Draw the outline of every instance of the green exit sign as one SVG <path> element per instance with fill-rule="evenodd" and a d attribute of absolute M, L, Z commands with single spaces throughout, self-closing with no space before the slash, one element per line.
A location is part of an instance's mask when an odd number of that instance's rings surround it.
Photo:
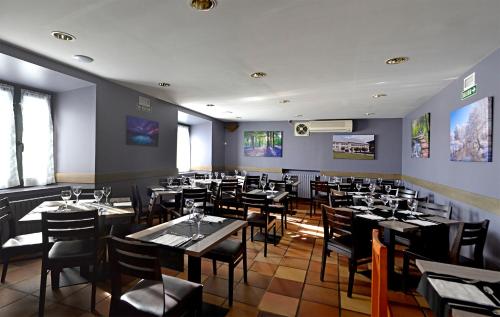
<path fill-rule="evenodd" d="M 477 86 L 475 85 L 463 91 L 461 95 L 461 99 L 463 100 L 477 93 Z"/>

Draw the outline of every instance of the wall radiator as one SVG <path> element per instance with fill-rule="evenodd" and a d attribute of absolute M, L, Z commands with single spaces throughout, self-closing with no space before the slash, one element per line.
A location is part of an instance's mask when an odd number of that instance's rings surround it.
<path fill-rule="evenodd" d="M 285 172 L 291 175 L 297 175 L 300 182 L 299 186 L 298 187 L 298 197 L 300 198 L 304 198 L 309 199 L 310 197 L 310 181 L 314 181 L 316 176 L 320 176 L 320 172 L 318 171 L 289 170 Z"/>

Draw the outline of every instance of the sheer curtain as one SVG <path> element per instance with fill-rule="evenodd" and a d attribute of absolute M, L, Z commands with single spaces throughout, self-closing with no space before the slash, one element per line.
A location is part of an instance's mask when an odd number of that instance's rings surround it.
<path fill-rule="evenodd" d="M 11 86 L 0 84 L 0 188 L 6 188 L 20 185 L 18 171 L 16 153 L 16 144 L 15 121 L 13 104 L 14 88 Z"/>
<path fill-rule="evenodd" d="M 53 130 L 50 101 L 50 95 L 25 90 L 21 90 L 21 108 L 23 120 L 23 131 L 22 140 L 24 147 L 22 162 L 23 166 L 23 176 L 24 186 L 46 185 L 55 182 L 54 171 L 53 142 Z"/>
<path fill-rule="evenodd" d="M 190 134 L 188 126 L 178 125 L 177 138 L 177 167 L 179 172 L 185 172 L 190 171 L 191 153 Z"/>

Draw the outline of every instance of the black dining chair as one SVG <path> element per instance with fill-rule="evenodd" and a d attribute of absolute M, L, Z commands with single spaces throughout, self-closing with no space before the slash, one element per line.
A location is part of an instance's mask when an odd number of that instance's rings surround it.
<path fill-rule="evenodd" d="M 183 209 L 185 205 L 187 199 L 192 199 L 194 202 L 194 206 L 198 208 L 202 208 L 206 214 L 207 212 L 207 206 L 213 209 L 213 205 L 207 202 L 208 198 L 208 192 L 206 188 L 184 188 L 180 200 L 180 214 L 183 214 Z"/>
<path fill-rule="evenodd" d="M 329 204 L 329 187 L 328 182 L 318 181 L 310 181 L 310 217 L 316 213 L 316 209 L 318 205 Z"/>
<path fill-rule="evenodd" d="M 451 204 L 446 205 L 424 202 L 419 202 L 417 207 L 417 211 L 427 215 L 439 216 L 447 219 L 451 219 L 451 217 L 453 210 Z"/>
<path fill-rule="evenodd" d="M 267 257 L 267 248 L 269 233 L 271 229 L 273 230 L 274 246 L 277 242 L 276 233 L 276 217 L 271 215 L 268 209 L 268 200 L 266 195 L 260 194 L 253 194 L 243 193 L 241 199 L 241 203 L 243 207 L 244 211 L 245 217 L 251 229 L 251 241 L 254 242 L 254 227 L 260 228 L 264 230 L 264 256 Z M 250 208 L 254 208 L 259 209 L 260 212 L 255 212 L 249 213 L 248 210 Z"/>
<path fill-rule="evenodd" d="M 201 315 L 202 301 L 202 285 L 162 274 L 161 271 L 158 246 L 137 241 L 132 241 L 113 237 L 109 240 L 109 247 L 111 270 L 111 300 L 109 316 L 194 316 Z M 123 294 L 122 289 L 124 276 L 129 276 L 140 280 Z"/>
<path fill-rule="evenodd" d="M 96 285 L 98 265 L 104 254 L 104 249 L 99 238 L 98 217 L 98 211 L 96 209 L 87 211 L 46 212 L 42 213 L 42 230 L 43 250 L 40 289 L 39 308 L 39 316 L 44 316 L 45 296 L 48 270 L 51 272 L 51 284 L 53 289 L 59 288 L 59 275 L 64 268 L 79 267 L 83 269 L 92 265 L 92 272 L 90 279 L 92 284 L 91 297 L 91 311 L 95 311 Z M 51 241 L 55 241 L 52 245 Z"/>
<path fill-rule="evenodd" d="M 298 197 L 299 199 L 298 192 L 298 186 L 300 185 L 294 185 L 295 182 L 296 184 L 299 180 L 299 176 L 297 175 L 289 175 L 288 180 L 291 184 L 289 184 L 290 188 L 288 191 L 289 202 L 290 206 L 289 205 L 290 210 L 293 210 L 293 204 L 295 201 L 295 207 L 298 207 Z"/>
<path fill-rule="evenodd" d="M 324 237 L 321 267 L 320 278 L 324 282 L 324 277 L 327 257 L 332 251 L 337 253 L 337 256 L 344 256 L 348 258 L 349 275 L 347 296 L 352 297 L 354 281 L 354 276 L 357 271 L 357 266 L 371 262 L 371 253 L 370 234 L 369 230 L 358 230 L 355 226 L 352 210 L 345 208 L 335 208 L 325 205 L 321 205 L 322 214 L 322 218 L 324 229 Z M 367 235 L 361 234 L 366 231 Z"/>
<path fill-rule="evenodd" d="M 245 178 L 243 185 L 243 191 L 246 192 L 256 189 L 258 189 L 260 186 L 260 176 L 253 176 L 247 175 Z"/>
<path fill-rule="evenodd" d="M 228 296 L 229 306 L 232 306 L 233 302 L 234 272 L 237 265 L 243 260 L 243 277 L 244 283 L 248 283 L 247 274 L 246 230 L 246 228 L 242 228 L 242 237 L 241 241 L 233 239 L 225 239 L 202 257 L 211 259 L 213 263 L 213 274 L 217 275 L 217 261 L 223 262 L 228 264 Z"/>
<path fill-rule="evenodd" d="M 42 251 L 42 232 L 37 232 L 28 234 L 16 235 L 16 222 L 11 210 L 8 198 L 0 199 L 0 237 L 8 237 L 7 241 L 2 244 L 1 253 L 3 266 L 2 270 L 1 283 L 5 283 L 10 259 L 13 257 L 24 255 L 33 255 Z M 2 230 L 7 230 L 7 234 L 6 232 Z"/>
<path fill-rule="evenodd" d="M 241 194 L 241 188 L 237 180 L 223 180 L 218 186 L 218 194 L 217 199 L 219 212 L 228 215 L 234 214 L 238 215 L 242 215 L 243 211 L 238 210 L 240 207 L 239 198 Z"/>
<path fill-rule="evenodd" d="M 283 237 L 284 231 L 287 227 L 288 201 L 288 195 L 285 199 L 279 202 L 270 201 L 268 207 L 269 212 L 273 214 L 279 214 L 281 223 L 281 234 Z M 274 191 L 279 192 L 286 192 L 286 181 L 276 180 L 268 180 L 268 188 L 271 183 L 274 183 Z"/>
<path fill-rule="evenodd" d="M 330 190 L 329 201 L 329 205 L 332 207 L 345 207 L 354 205 L 352 196 L 348 192 L 332 189 Z"/>

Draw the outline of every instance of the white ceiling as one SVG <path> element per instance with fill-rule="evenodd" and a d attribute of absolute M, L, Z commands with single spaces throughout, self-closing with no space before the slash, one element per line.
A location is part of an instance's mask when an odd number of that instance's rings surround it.
<path fill-rule="evenodd" d="M 218 6 L 211 12 L 198 12 L 189 7 L 186 0 L 15 0 L 0 0 L 0 38 L 7 41 L 118 82 L 124 85 L 214 117 L 229 120 L 241 116 L 243 120 L 289 120 L 302 113 L 304 119 L 335 118 L 362 118 L 366 112 L 376 112 L 375 117 L 402 117 L 443 88 L 451 81 L 500 46 L 500 1 L 496 0 L 265 0 L 218 0 Z M 64 30 L 78 37 L 75 42 L 63 42 L 50 37 L 50 31 Z M 401 55 L 410 57 L 410 63 L 396 66 L 385 65 L 385 59 Z M 70 58 L 74 54 L 90 55 L 96 61 L 91 64 L 81 64 Z M 265 71 L 269 77 L 255 80 L 248 77 L 254 71 Z M 172 83 L 170 88 L 161 88 L 157 84 L 160 80 Z M 376 93 L 386 93 L 389 97 L 376 99 L 370 96 Z M 289 104 L 280 104 L 279 99 L 291 99 Z M 208 109 L 207 102 L 217 105 Z"/>
<path fill-rule="evenodd" d="M 180 111 L 178 111 L 178 122 L 183 124 L 190 125 L 194 125 L 211 123 L 211 121 L 201 118 L 201 117 L 190 114 Z"/>
<path fill-rule="evenodd" d="M 19 59 L 0 53 L 0 80 L 6 81 L 17 84 L 52 92 L 61 92 L 92 86 L 92 83 L 57 72 Z"/>

